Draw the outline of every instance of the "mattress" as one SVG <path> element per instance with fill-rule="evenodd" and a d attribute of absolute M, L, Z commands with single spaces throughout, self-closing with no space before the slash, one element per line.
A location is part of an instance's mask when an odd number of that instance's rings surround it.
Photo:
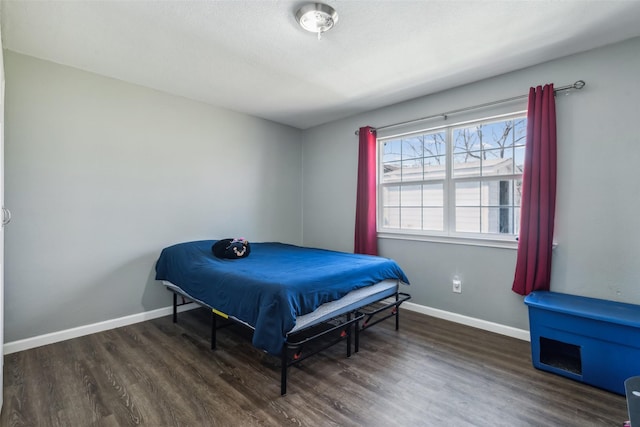
<path fill-rule="evenodd" d="M 308 327 L 316 325 L 346 313 L 354 311 L 360 308 L 391 296 L 395 295 L 398 289 L 398 280 L 387 279 L 373 285 L 352 291 L 340 299 L 325 303 L 312 312 L 305 315 L 298 316 L 296 320 L 296 325 L 286 334 L 292 334 L 302 330 Z M 203 306 L 207 307 L 244 325 L 254 330 L 253 326 L 233 316 L 229 316 L 206 303 L 192 296 L 178 286 L 168 281 L 161 281 L 165 286 L 175 292 Z"/>

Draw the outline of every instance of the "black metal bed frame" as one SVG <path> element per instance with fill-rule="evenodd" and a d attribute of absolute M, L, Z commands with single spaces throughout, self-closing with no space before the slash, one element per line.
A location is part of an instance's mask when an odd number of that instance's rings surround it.
<path fill-rule="evenodd" d="M 336 316 L 322 323 L 328 327 L 318 332 L 313 331 L 316 324 L 300 330 L 287 337 L 282 349 L 280 357 L 281 363 L 281 395 L 285 395 L 287 390 L 287 372 L 288 368 L 346 339 L 346 356 L 351 357 L 351 349 L 352 335 L 354 335 L 354 353 L 359 351 L 360 332 L 391 317 L 395 317 L 395 330 L 399 330 L 399 306 L 412 297 L 408 294 L 396 291 L 394 300 L 389 302 L 387 297 L 341 315 Z M 178 307 L 187 304 L 194 303 L 210 309 L 212 313 L 211 336 L 211 350 L 216 349 L 216 329 L 233 324 L 238 324 L 248 328 L 246 324 L 220 314 L 214 308 L 202 303 L 194 301 L 187 296 L 172 288 L 166 288 L 173 292 L 173 322 L 177 324 L 177 313 Z M 309 344 L 339 331 L 338 336 L 303 354 L 302 349 L 305 344 Z M 231 322 L 221 325 L 217 324 L 217 317 L 225 318 Z M 374 316 L 389 311 L 381 317 L 374 320 Z M 182 302 L 178 304 L 178 295 L 182 296 Z M 383 305 L 374 306 L 379 303 Z M 309 331 L 313 332 L 308 335 Z"/>

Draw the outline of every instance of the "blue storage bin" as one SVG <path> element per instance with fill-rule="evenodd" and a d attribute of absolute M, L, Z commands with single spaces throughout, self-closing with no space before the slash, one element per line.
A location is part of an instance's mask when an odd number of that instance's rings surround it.
<path fill-rule="evenodd" d="M 535 368 L 551 372 L 623 395 L 625 395 L 624 381 L 630 377 L 640 375 L 640 306 L 636 305 L 545 291 L 537 291 L 526 296 L 524 301 L 528 305 L 530 326 L 532 361 Z"/>

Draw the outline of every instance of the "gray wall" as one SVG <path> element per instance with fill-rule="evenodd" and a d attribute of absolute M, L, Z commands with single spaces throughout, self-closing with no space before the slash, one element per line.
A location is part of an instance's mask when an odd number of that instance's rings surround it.
<path fill-rule="evenodd" d="M 170 305 L 170 296 L 153 278 L 155 261 L 161 248 L 181 241 L 242 236 L 254 241 L 275 240 L 301 244 L 301 134 L 299 130 L 33 58 L 5 51 L 6 83 L 6 136 L 5 155 L 6 203 L 14 215 L 10 226 L 6 228 L 5 337 L 7 342 L 134 314 Z"/>
<path fill-rule="evenodd" d="M 640 163 L 639 112 L 640 38 L 331 123 L 302 132 L 291 128 L 6 51 L 6 135 L 5 158 L 6 202 L 15 217 L 6 231 L 5 338 L 9 342 L 168 306 L 168 295 L 153 279 L 153 266 L 161 248 L 180 241 L 241 235 L 253 240 L 275 240 L 348 251 L 353 248 L 357 151 L 356 128 L 365 125 L 383 125 L 525 93 L 531 85 L 553 82 L 560 86 L 583 78 L 587 83 L 585 90 L 557 98 L 559 145 L 558 200 L 552 290 L 640 304 L 638 277 L 640 190 L 635 171 Z M 510 291 L 516 250 L 413 241 L 384 239 L 380 241 L 381 254 L 397 259 L 410 276 L 415 303 L 524 329 L 529 328 L 523 298 Z M 456 274 L 463 278 L 463 294 L 451 293 L 451 277 Z"/>
<path fill-rule="evenodd" d="M 558 96 L 556 100 L 558 127 L 558 193 L 555 240 L 558 244 L 553 259 L 552 290 L 561 292 L 640 304 L 640 238 L 640 186 L 637 171 L 640 164 L 640 133 L 637 128 L 640 116 L 640 38 L 558 60 L 310 129 L 303 133 L 303 226 L 304 245 L 352 251 L 357 161 L 357 138 L 353 131 L 364 125 L 381 126 L 526 93 L 530 86 L 552 82 L 559 86 L 583 79 L 588 84 L 582 91 Z M 431 307 L 523 329 L 528 329 L 527 312 L 521 297 L 511 291 L 516 255 L 516 250 L 403 240 L 379 239 L 381 255 L 396 259 L 406 271 L 412 283 L 413 302 Z M 463 294 L 452 294 L 451 278 L 457 274 L 463 279 Z"/>

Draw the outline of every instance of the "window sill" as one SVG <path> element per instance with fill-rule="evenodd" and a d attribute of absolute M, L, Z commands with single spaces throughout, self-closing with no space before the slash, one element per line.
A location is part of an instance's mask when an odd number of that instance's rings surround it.
<path fill-rule="evenodd" d="M 506 239 L 472 238 L 430 235 L 386 232 L 378 232 L 377 237 L 381 239 L 410 240 L 408 241 L 421 241 L 434 243 L 455 244 L 471 246 L 486 247 L 517 250 L 518 244 L 517 240 L 512 241 Z M 558 246 L 558 242 L 553 242 L 552 248 L 553 252 Z"/>
<path fill-rule="evenodd" d="M 473 246 L 497 248 L 517 250 L 518 244 L 516 240 L 499 239 L 483 238 L 473 238 L 445 236 L 399 233 L 387 232 L 378 232 L 377 237 L 381 239 L 392 239 L 401 240 L 420 241 L 436 243 L 455 244 Z"/>

